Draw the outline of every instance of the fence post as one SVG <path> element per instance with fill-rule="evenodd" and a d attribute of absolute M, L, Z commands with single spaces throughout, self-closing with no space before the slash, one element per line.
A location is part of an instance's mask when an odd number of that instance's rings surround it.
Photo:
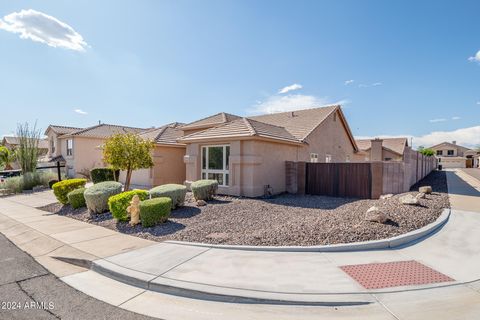
<path fill-rule="evenodd" d="M 61 161 L 57 161 L 57 167 L 58 181 L 62 181 L 61 178 L 60 162 Z"/>
<path fill-rule="evenodd" d="M 371 178 L 371 199 L 379 199 L 383 192 L 383 162 L 372 162 L 371 164 L 370 162 Z"/>

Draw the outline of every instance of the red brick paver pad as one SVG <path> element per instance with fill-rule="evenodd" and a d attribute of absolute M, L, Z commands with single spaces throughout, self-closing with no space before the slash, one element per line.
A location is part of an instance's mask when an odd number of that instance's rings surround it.
<path fill-rule="evenodd" d="M 420 285 L 445 282 L 454 281 L 453 279 L 439 272 L 416 261 L 403 261 L 383 263 L 377 263 L 353 265 L 339 266 L 342 270 L 359 283 L 366 289 L 377 289 L 401 286 Z"/>

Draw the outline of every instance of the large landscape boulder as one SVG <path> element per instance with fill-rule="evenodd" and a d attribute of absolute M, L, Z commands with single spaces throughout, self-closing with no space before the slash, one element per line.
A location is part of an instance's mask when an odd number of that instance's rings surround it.
<path fill-rule="evenodd" d="M 419 193 L 415 196 L 417 199 L 424 199 L 426 198 L 426 194 L 421 192 Z"/>
<path fill-rule="evenodd" d="M 421 187 L 420 187 L 418 191 L 421 193 L 427 194 L 431 194 L 432 192 L 432 187 L 430 186 L 423 186 Z"/>
<path fill-rule="evenodd" d="M 365 215 L 365 220 L 367 221 L 380 223 L 384 224 L 385 223 L 389 220 L 388 216 L 381 210 L 377 207 L 376 206 L 372 206 L 372 207 L 368 209 Z"/>
<path fill-rule="evenodd" d="M 381 195 L 380 198 L 381 200 L 388 199 L 393 197 L 393 194 L 383 194 L 385 195 Z"/>
<path fill-rule="evenodd" d="M 401 204 L 408 205 L 418 205 L 419 203 L 419 199 L 410 194 L 406 194 L 408 195 L 401 196 L 399 199 L 399 201 Z"/>

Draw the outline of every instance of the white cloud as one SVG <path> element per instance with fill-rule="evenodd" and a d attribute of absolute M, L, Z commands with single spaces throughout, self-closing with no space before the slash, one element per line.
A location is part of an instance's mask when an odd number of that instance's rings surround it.
<path fill-rule="evenodd" d="M 480 145 L 480 126 L 471 127 L 463 128 L 451 131 L 436 131 L 423 135 L 419 136 L 415 136 L 407 134 L 403 135 L 391 135 L 369 136 L 355 136 L 355 139 L 372 139 L 376 137 L 384 138 L 388 138 L 407 137 L 410 144 L 410 139 L 413 138 L 413 145 L 415 148 L 419 146 L 430 147 L 443 142 L 447 142 L 456 141 L 459 145 L 471 148 L 473 148 Z"/>
<path fill-rule="evenodd" d="M 480 105 L 480 101 L 476 101 L 478 102 L 475 104 Z"/>
<path fill-rule="evenodd" d="M 324 106 L 330 104 L 346 104 L 351 102 L 347 100 L 343 100 L 335 102 L 331 102 L 328 98 L 323 98 L 310 95 L 290 94 L 284 96 L 276 95 L 270 96 L 264 101 L 257 101 L 255 105 L 249 110 L 246 111 L 251 114 L 260 114 L 282 112 L 298 110 Z"/>
<path fill-rule="evenodd" d="M 454 116 L 453 118 L 452 116 L 452 120 L 459 120 L 462 118 L 458 116 Z"/>
<path fill-rule="evenodd" d="M 354 81 L 352 78 L 351 80 L 347 80 L 343 83 L 346 85 L 352 84 Z"/>
<path fill-rule="evenodd" d="M 447 120 L 448 119 L 442 118 L 439 118 L 435 119 L 430 119 L 429 122 L 432 123 L 443 122 Z"/>
<path fill-rule="evenodd" d="M 359 84 L 358 86 L 359 88 L 363 88 L 374 87 L 383 85 L 383 83 L 381 82 L 374 82 L 376 83 L 368 84 Z"/>
<path fill-rule="evenodd" d="M 480 62 L 480 50 L 474 55 L 476 56 L 472 56 L 468 58 L 469 61 L 473 61 Z"/>
<path fill-rule="evenodd" d="M 280 92 L 277 93 L 281 94 L 288 93 L 286 92 L 297 90 L 302 88 L 302 85 L 298 84 L 293 84 L 289 86 L 287 86 L 285 87 L 278 91 Z"/>
<path fill-rule="evenodd" d="M 0 28 L 9 32 L 20 34 L 20 38 L 34 41 L 46 44 L 52 47 L 58 47 L 78 51 L 84 51 L 88 45 L 80 34 L 67 24 L 49 15 L 30 9 L 5 15 L 3 19 L 0 19 Z"/>
<path fill-rule="evenodd" d="M 82 110 L 83 109 L 74 109 L 74 112 L 82 115 L 86 115 L 88 114 L 87 112 Z"/>

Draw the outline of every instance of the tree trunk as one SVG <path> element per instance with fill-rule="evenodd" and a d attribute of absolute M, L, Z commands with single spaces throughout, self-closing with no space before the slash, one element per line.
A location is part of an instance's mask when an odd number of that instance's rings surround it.
<path fill-rule="evenodd" d="M 132 170 L 129 168 L 128 170 L 127 168 L 126 176 L 125 187 L 124 191 L 128 191 L 129 190 L 131 177 Z"/>

